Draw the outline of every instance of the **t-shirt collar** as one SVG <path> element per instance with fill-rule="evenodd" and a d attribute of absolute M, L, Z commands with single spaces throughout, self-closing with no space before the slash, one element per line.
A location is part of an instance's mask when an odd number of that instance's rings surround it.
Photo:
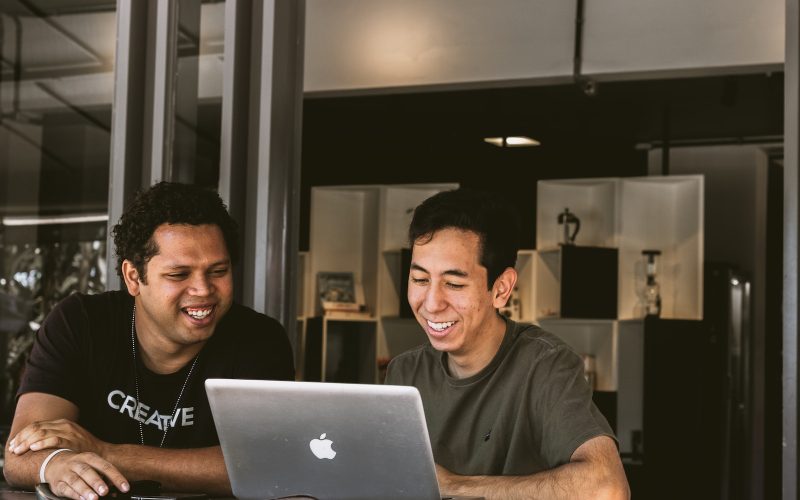
<path fill-rule="evenodd" d="M 506 328 L 504 337 L 498 350 L 488 365 L 474 375 L 460 379 L 452 376 L 449 371 L 447 361 L 448 355 L 445 351 L 440 353 L 440 366 L 444 373 L 448 383 L 453 386 L 464 386 L 472 384 L 491 374 L 503 360 L 507 351 L 512 344 L 514 333 L 516 330 L 517 323 L 503 315 L 499 316 L 506 322 Z"/>

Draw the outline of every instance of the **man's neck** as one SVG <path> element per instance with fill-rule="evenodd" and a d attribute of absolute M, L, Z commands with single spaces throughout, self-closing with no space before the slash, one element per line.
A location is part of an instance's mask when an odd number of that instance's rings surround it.
<path fill-rule="evenodd" d="M 151 371 L 158 374 L 168 374 L 177 372 L 193 359 L 201 350 L 205 342 L 189 345 L 178 345 L 168 340 L 162 335 L 157 334 L 151 326 L 147 324 L 147 320 L 141 316 L 137 309 L 136 316 L 136 341 L 139 349 L 137 354 L 141 359 L 144 365 Z"/>
<path fill-rule="evenodd" d="M 144 364 L 150 371 L 159 374 L 169 374 L 177 372 L 189 363 L 197 354 L 202 348 L 203 344 L 199 344 L 186 347 L 174 352 L 167 352 L 161 349 L 147 348 L 147 342 L 139 338 L 139 353 Z"/>
<path fill-rule="evenodd" d="M 448 368 L 452 376 L 458 379 L 462 379 L 470 377 L 478 373 L 490 364 L 499 350 L 504 338 L 506 330 L 506 322 L 498 315 L 496 314 L 491 318 L 489 326 L 480 334 L 480 344 L 472 347 L 469 351 L 462 354 L 448 353 Z"/>

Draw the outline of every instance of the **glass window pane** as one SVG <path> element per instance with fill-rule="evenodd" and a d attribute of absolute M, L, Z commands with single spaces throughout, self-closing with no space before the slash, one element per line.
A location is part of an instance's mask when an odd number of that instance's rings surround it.
<path fill-rule="evenodd" d="M 174 178 L 179 181 L 217 188 L 219 176 L 222 81 L 223 68 L 224 28 L 225 2 L 216 1 L 180 0 L 178 6 L 178 45 L 174 143 L 173 148 L 173 160 Z"/>
<path fill-rule="evenodd" d="M 107 0 L 56 1 L 48 0 L 4 0 L 0 5 L 0 361 L 0 424 L 10 420 L 17 380 L 38 325 L 56 302 L 73 292 L 96 293 L 105 290 L 106 229 L 109 175 L 111 109 L 116 32 L 116 2 Z"/>

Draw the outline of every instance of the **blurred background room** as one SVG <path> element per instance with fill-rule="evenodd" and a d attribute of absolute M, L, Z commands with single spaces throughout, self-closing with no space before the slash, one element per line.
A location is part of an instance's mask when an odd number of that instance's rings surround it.
<path fill-rule="evenodd" d="M 522 225 L 518 288 L 503 314 L 553 330 L 583 356 L 597 404 L 616 431 L 634 498 L 796 499 L 797 246 L 798 0 L 607 0 L 602 2 L 555 0 L 0 0 L 0 425 L 4 442 L 13 412 L 16 386 L 35 332 L 52 306 L 71 292 L 95 293 L 120 287 L 108 234 L 137 189 L 165 179 L 217 188 L 242 228 L 242 261 L 236 272 L 236 299 L 281 320 L 293 341 L 299 380 L 380 383 L 390 358 L 426 340 L 405 301 L 409 254 L 405 231 L 415 205 L 438 191 L 464 186 L 502 193 L 518 211 Z"/>

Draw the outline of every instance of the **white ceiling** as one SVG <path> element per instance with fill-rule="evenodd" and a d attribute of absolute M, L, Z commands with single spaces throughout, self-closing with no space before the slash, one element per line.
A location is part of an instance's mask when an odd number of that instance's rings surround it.
<path fill-rule="evenodd" d="M 392 91 L 436 87 L 516 85 L 568 80 L 572 77 L 576 1 L 558 0 L 307 0 L 305 72 L 305 91 L 310 94 Z M 584 30 L 583 73 L 599 77 L 696 73 L 712 74 L 720 69 L 745 73 L 767 68 L 780 69 L 784 58 L 784 0 L 748 0 L 594 0 L 586 3 Z M 56 14 L 52 19 L 63 31 L 35 17 L 20 17 L 24 81 L 16 92 L 9 63 L 15 60 L 17 26 L 9 15 L 3 16 L 3 81 L 0 85 L 0 104 L 6 113 L 14 108 L 15 97 L 27 113 L 61 106 L 53 93 L 78 106 L 109 105 L 113 94 L 112 67 L 116 38 L 115 13 L 105 11 Z M 200 36 L 203 46 L 213 48 L 200 56 L 198 93 L 201 99 L 219 98 L 221 88 L 224 3 L 203 4 Z M 46 93 L 37 81 L 53 92 Z"/>

